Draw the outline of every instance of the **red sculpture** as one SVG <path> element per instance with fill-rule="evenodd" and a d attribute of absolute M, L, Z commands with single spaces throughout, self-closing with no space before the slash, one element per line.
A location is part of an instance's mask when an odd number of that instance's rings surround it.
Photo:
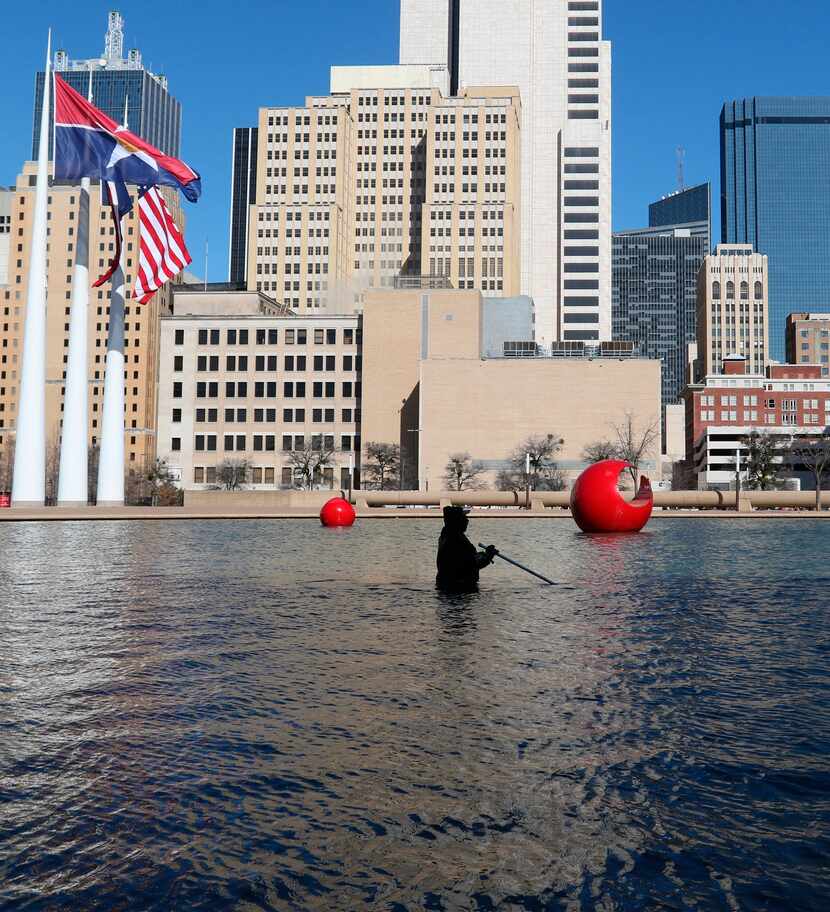
<path fill-rule="evenodd" d="M 617 487 L 620 473 L 632 465 L 622 460 L 605 460 L 591 466 L 580 475 L 571 492 L 570 504 L 573 518 L 584 533 L 639 532 L 650 519 L 653 508 L 653 492 L 648 477 L 641 476 L 640 486 L 633 501 L 629 502 L 623 498 Z"/>
<path fill-rule="evenodd" d="M 326 502 L 320 512 L 320 519 L 323 526 L 330 527 L 347 527 L 352 526 L 355 521 L 356 513 L 350 502 L 340 497 L 335 497 Z"/>

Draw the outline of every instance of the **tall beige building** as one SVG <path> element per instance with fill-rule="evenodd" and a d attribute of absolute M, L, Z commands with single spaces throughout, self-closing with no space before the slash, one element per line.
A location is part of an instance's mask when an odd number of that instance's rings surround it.
<path fill-rule="evenodd" d="M 256 205 L 251 207 L 247 288 L 264 292 L 300 312 L 325 308 L 346 312 L 357 308 L 367 288 L 392 287 L 402 277 L 419 277 L 425 273 L 506 296 L 519 293 L 520 104 L 517 89 L 470 88 L 459 98 L 445 98 L 446 71 L 433 66 L 333 68 L 331 96 L 309 97 L 302 108 L 262 108 L 259 114 Z"/>
<path fill-rule="evenodd" d="M 155 436 L 159 326 L 159 316 L 169 310 L 169 291 L 158 292 L 147 305 L 137 306 L 131 298 L 137 263 L 138 239 L 138 218 L 136 208 L 126 217 L 124 230 L 127 298 L 125 309 L 125 456 L 127 467 L 141 471 L 155 456 Z M 60 439 L 67 358 L 71 287 L 76 247 L 79 187 L 54 184 L 49 188 L 47 244 L 47 341 L 46 432 L 47 446 L 56 454 Z M 36 164 L 29 162 L 18 177 L 10 208 L 8 285 L 0 290 L 3 318 L 0 327 L 0 456 L 13 440 L 16 425 L 35 190 Z M 98 441 L 102 411 L 107 343 L 110 283 L 89 291 L 89 442 L 93 447 Z M 115 250 L 114 228 L 110 209 L 102 207 L 99 187 L 93 186 L 90 196 L 90 244 L 89 273 L 91 283 L 104 271 Z M 177 195 L 163 191 L 178 225 L 183 223 Z"/>
<path fill-rule="evenodd" d="M 768 333 L 768 257 L 757 253 L 748 244 L 719 244 L 715 253 L 706 257 L 698 274 L 697 312 L 697 367 L 696 374 L 698 378 L 722 373 L 724 360 L 732 355 L 742 355 L 746 360 L 748 374 L 763 374 L 767 363 L 769 346 Z"/>
<path fill-rule="evenodd" d="M 553 340 L 594 341 L 611 339 L 611 77 L 611 44 L 602 37 L 602 0 L 401 0 L 400 37 L 400 62 L 407 65 L 424 64 L 443 65 L 449 68 L 452 93 L 481 84 L 518 86 L 522 103 L 521 232 L 521 293 L 533 297 L 537 312 L 537 338 L 545 344 Z"/>

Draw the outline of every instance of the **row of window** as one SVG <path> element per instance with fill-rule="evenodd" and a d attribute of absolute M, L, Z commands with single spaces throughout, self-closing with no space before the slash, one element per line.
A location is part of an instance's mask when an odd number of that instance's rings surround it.
<path fill-rule="evenodd" d="M 255 345 L 277 345 L 279 338 L 279 331 L 275 328 L 269 329 L 262 328 L 254 330 Z M 284 345 L 308 345 L 308 330 L 290 328 L 283 331 Z M 337 329 L 317 329 L 313 330 L 313 341 L 315 345 L 337 345 Z M 228 345 L 249 345 L 249 329 L 227 329 L 225 338 Z M 219 345 L 221 341 L 221 329 L 198 329 L 198 345 Z M 341 337 L 342 343 L 346 345 L 358 344 L 362 343 L 361 332 L 351 328 L 343 328 Z M 174 339 L 175 345 L 183 345 L 185 341 L 185 329 L 175 329 Z"/>
<path fill-rule="evenodd" d="M 722 290 L 720 281 L 715 281 L 712 286 L 712 296 L 714 300 L 720 300 Z M 754 300 L 763 300 L 763 284 L 758 281 L 754 283 Z M 729 300 L 735 300 L 735 283 L 731 281 L 726 283 L 726 298 Z M 749 284 L 745 281 L 740 284 L 740 298 L 743 300 L 749 300 Z"/>
<path fill-rule="evenodd" d="M 291 372 L 303 372 L 307 370 L 307 355 L 283 355 L 283 370 Z M 278 368 L 278 355 L 258 355 L 253 358 L 256 372 L 276 372 Z M 226 355 L 225 360 L 225 370 L 231 372 L 247 372 L 249 368 L 249 359 L 247 355 Z M 198 355 L 197 360 L 197 372 L 214 372 L 220 370 L 220 355 Z M 315 371 L 336 371 L 336 355 L 314 355 L 311 360 Z M 342 355 L 342 370 L 349 372 L 354 370 L 359 372 L 362 367 L 362 356 Z M 173 372 L 182 372 L 184 368 L 184 357 L 176 354 L 173 360 Z"/>
<path fill-rule="evenodd" d="M 263 484 L 270 485 L 275 485 L 275 467 L 251 467 L 250 482 L 255 485 Z M 213 485 L 217 483 L 217 467 L 212 465 L 207 467 L 194 467 L 193 474 L 193 483 Z M 288 466 L 280 469 L 281 484 L 285 487 L 289 487 L 296 483 L 302 483 L 303 479 L 302 470 Z M 317 469 L 314 473 L 314 483 L 332 486 L 334 478 L 334 467 L 326 467 L 321 470 Z M 349 468 L 341 468 L 340 484 L 344 489 L 349 483 Z"/>
<path fill-rule="evenodd" d="M 277 434 L 253 434 L 250 439 L 253 452 L 276 452 Z M 247 450 L 247 434 L 223 434 L 222 439 L 222 449 L 226 452 L 243 452 Z M 217 434 L 195 434 L 194 439 L 194 451 L 199 452 L 216 452 L 219 438 Z M 306 447 L 306 435 L 281 435 L 282 452 L 303 451 Z M 335 450 L 335 435 L 314 435 L 309 438 L 309 446 L 313 451 Z M 360 436 L 341 435 L 339 450 L 347 452 L 360 452 Z M 171 452 L 181 452 L 181 437 L 171 437 Z"/>
<path fill-rule="evenodd" d="M 336 382 L 327 381 L 311 383 L 313 398 L 336 398 Z M 226 381 L 225 386 L 225 398 L 247 398 L 249 394 L 247 381 Z M 278 383 L 274 381 L 268 382 L 258 381 L 253 384 L 254 390 L 254 398 L 277 398 Z M 283 385 L 283 398 L 305 398 L 307 384 L 302 381 L 285 381 Z M 199 381 L 196 385 L 196 399 L 219 398 L 219 383 Z M 346 381 L 341 384 L 341 397 L 346 398 L 361 398 L 361 382 Z M 180 399 L 183 395 L 183 383 L 176 381 L 173 385 L 173 399 Z"/>
<path fill-rule="evenodd" d="M 248 408 L 224 408 L 224 423 L 248 423 Z M 211 424 L 218 423 L 219 410 L 215 408 L 196 408 L 195 413 L 195 423 L 200 424 L 206 423 Z M 274 408 L 257 408 L 252 410 L 254 423 L 276 423 L 278 410 Z M 312 423 L 335 423 L 335 408 L 316 408 L 311 410 Z M 283 423 L 304 423 L 306 419 L 306 408 L 286 408 L 282 410 Z M 341 422 L 349 424 L 353 422 L 359 424 L 361 420 L 361 409 L 341 409 Z M 172 423 L 177 424 L 182 422 L 182 410 L 175 407 L 172 411 Z"/>

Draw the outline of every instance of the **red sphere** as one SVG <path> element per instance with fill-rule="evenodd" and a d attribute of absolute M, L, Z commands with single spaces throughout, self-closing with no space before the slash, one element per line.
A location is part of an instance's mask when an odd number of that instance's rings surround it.
<path fill-rule="evenodd" d="M 320 519 L 323 526 L 330 527 L 347 527 L 352 526 L 355 521 L 356 513 L 352 505 L 346 499 L 339 497 L 335 497 L 326 502 L 320 512 Z"/>
<path fill-rule="evenodd" d="M 623 460 L 605 460 L 591 466 L 580 475 L 571 492 L 570 504 L 573 517 L 582 532 L 597 533 L 639 532 L 650 519 L 653 508 L 653 493 L 648 477 L 641 476 L 640 486 L 633 501 L 629 502 L 622 497 L 617 487 L 618 480 L 621 472 L 631 466 Z"/>

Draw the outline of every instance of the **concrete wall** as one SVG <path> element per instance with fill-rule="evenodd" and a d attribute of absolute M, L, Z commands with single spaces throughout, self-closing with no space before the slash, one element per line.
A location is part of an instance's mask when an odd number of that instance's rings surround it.
<path fill-rule="evenodd" d="M 421 435 L 420 466 L 422 485 L 434 489 L 442 488 L 444 468 L 451 454 L 467 451 L 474 460 L 485 461 L 489 470 L 484 479 L 492 482 L 498 469 L 504 467 L 510 452 L 529 436 L 551 434 L 565 441 L 558 461 L 572 478 L 585 466 L 581 455 L 585 446 L 613 435 L 613 425 L 625 422 L 628 411 L 634 415 L 635 426 L 641 429 L 660 421 L 660 365 L 659 361 L 598 359 L 594 360 L 540 359 L 497 360 L 429 359 L 420 364 L 420 411 Z M 655 446 L 641 467 L 657 482 L 661 479 L 659 432 Z"/>

